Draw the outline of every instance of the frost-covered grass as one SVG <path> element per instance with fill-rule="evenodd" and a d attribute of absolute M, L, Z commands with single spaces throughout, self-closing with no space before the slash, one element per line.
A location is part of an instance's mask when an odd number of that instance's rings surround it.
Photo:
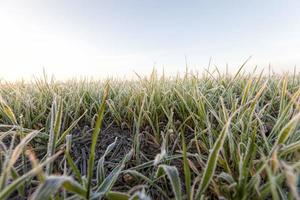
<path fill-rule="evenodd" d="M 215 198 L 238 199 L 299 199 L 298 180 L 300 165 L 300 131 L 299 127 L 300 115 L 300 79 L 299 75 L 259 75 L 243 74 L 227 75 L 215 73 L 195 74 L 188 73 L 181 77 L 171 77 L 159 76 L 154 72 L 151 76 L 134 81 L 113 79 L 104 81 L 74 80 L 63 82 L 45 78 L 30 82 L 0 83 L 1 102 L 0 107 L 0 199 L 98 199 L 102 198 L 113 199 L 211 199 Z"/>

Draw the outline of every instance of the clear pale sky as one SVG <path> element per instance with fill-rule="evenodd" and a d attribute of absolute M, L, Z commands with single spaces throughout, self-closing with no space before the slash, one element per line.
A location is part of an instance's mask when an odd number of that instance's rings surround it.
<path fill-rule="evenodd" d="M 42 75 L 43 67 L 48 74 L 53 74 L 60 79 L 83 76 L 104 77 L 108 76 L 123 77 L 129 77 L 134 76 L 134 71 L 141 74 L 148 74 L 155 65 L 158 70 L 164 69 L 169 75 L 185 69 L 185 55 L 191 69 L 201 70 L 207 67 L 209 59 L 223 71 L 227 62 L 231 71 L 236 70 L 248 56 L 253 56 L 246 68 L 250 70 L 257 64 L 261 68 L 268 66 L 270 62 L 276 72 L 293 70 L 295 65 L 300 66 L 300 0 L 263 0 L 241 1 L 209 0 L 204 1 L 148 0 L 108 0 L 104 1 L 50 0 L 0 0 L 0 78 L 11 80 Z"/>

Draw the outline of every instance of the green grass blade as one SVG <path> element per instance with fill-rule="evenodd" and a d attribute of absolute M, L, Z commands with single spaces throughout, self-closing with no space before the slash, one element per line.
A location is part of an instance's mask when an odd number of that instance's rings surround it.
<path fill-rule="evenodd" d="M 300 141 L 295 141 L 297 142 L 294 142 L 288 145 L 284 146 L 283 147 L 279 149 L 279 155 L 282 156 L 290 153 L 297 152 L 299 149 L 300 151 Z"/>
<path fill-rule="evenodd" d="M 131 158 L 133 153 L 132 149 L 124 158 L 119 165 L 112 170 L 112 171 L 104 180 L 99 186 L 96 191 L 92 196 L 91 198 L 94 199 L 99 199 L 101 198 L 109 192 L 116 181 L 121 172 L 125 166 L 126 162 L 128 162 Z"/>
<path fill-rule="evenodd" d="M 108 98 L 109 87 L 107 84 L 104 90 L 103 95 L 103 96 L 98 112 L 97 118 L 94 129 L 92 135 L 92 141 L 90 154 L 89 158 L 88 163 L 87 188 L 87 198 L 88 200 L 90 196 L 91 182 L 92 184 L 93 172 L 94 165 L 96 146 L 98 137 L 100 133 L 100 131 L 102 124 L 105 108 L 107 98 Z"/>
<path fill-rule="evenodd" d="M 62 143 L 66 136 L 67 135 L 71 132 L 71 131 L 78 123 L 83 117 L 86 113 L 88 111 L 86 111 L 77 119 L 63 132 L 58 140 L 57 139 L 56 146 L 57 146 Z"/>
<path fill-rule="evenodd" d="M 18 124 L 14 113 L 11 108 L 4 100 L 0 94 L 0 108 L 1 110 L 14 125 L 17 125 Z"/>
<path fill-rule="evenodd" d="M 60 99 L 59 103 L 56 98 L 55 98 L 52 105 L 50 115 L 50 120 L 51 118 L 50 125 L 49 138 L 47 152 L 47 157 L 51 157 L 55 152 L 56 148 L 56 144 L 58 137 L 59 132 L 61 128 L 62 112 L 62 102 Z M 52 173 L 53 163 L 49 163 L 46 167 L 46 174 L 49 175 Z"/>
<path fill-rule="evenodd" d="M 105 178 L 105 171 L 104 164 L 105 158 L 107 155 L 108 154 L 115 148 L 117 140 L 117 138 L 115 138 L 115 141 L 107 147 L 103 155 L 102 156 L 99 160 L 97 166 L 97 184 L 100 185 L 102 183 Z"/>
<path fill-rule="evenodd" d="M 11 156 L 9 157 L 8 158 L 7 162 L 4 163 L 8 163 L 5 166 L 5 167 L 1 173 L 0 180 L 0 189 L 3 189 L 7 180 L 7 177 L 11 171 L 11 169 L 20 156 L 24 150 L 24 149 L 29 142 L 41 132 L 39 131 L 33 131 L 25 136 L 21 141 L 14 149 L 12 152 Z"/>
<path fill-rule="evenodd" d="M 229 131 L 229 127 L 231 122 L 231 118 L 229 118 L 228 121 L 223 128 L 211 151 L 210 152 L 206 166 L 204 171 L 203 176 L 201 180 L 199 188 L 196 194 L 196 199 L 200 199 L 201 196 L 205 191 L 209 185 L 214 174 L 218 159 L 218 156 L 220 151 L 223 146 L 225 139 Z"/>
<path fill-rule="evenodd" d="M 106 195 L 106 199 L 109 200 L 129 200 L 130 198 L 130 196 L 128 194 L 120 192 L 111 191 Z"/>
<path fill-rule="evenodd" d="M 278 137 L 275 143 L 274 148 L 277 145 L 282 144 L 286 143 L 285 142 L 288 138 L 295 130 L 297 126 L 300 119 L 300 113 L 296 114 L 282 129 L 279 133 Z"/>
<path fill-rule="evenodd" d="M 163 195 L 165 199 L 168 199 L 168 197 L 166 193 L 159 185 L 155 183 L 155 180 L 152 180 L 141 173 L 135 170 L 127 170 L 123 172 L 126 173 L 124 174 L 128 173 L 132 175 L 137 178 L 139 178 L 143 180 L 149 184 L 151 188 L 152 187 L 155 187 L 161 194 L 162 195 Z"/>
<path fill-rule="evenodd" d="M 156 175 L 156 177 L 159 177 L 164 173 L 162 172 L 166 173 L 169 180 L 171 184 L 174 195 L 176 200 L 182 200 L 182 194 L 181 189 L 182 191 L 181 184 L 178 171 L 176 167 L 172 166 L 164 165 L 159 165 Z"/>
<path fill-rule="evenodd" d="M 74 162 L 70 154 L 72 139 L 72 135 L 67 135 L 66 138 L 66 147 L 65 156 L 68 164 L 72 170 L 75 176 L 82 185 L 83 182 L 80 172 L 78 168 Z"/>
<path fill-rule="evenodd" d="M 86 194 L 86 190 L 78 183 L 71 178 L 66 176 L 49 176 L 44 183 L 40 185 L 33 195 L 32 198 L 34 200 L 44 200 L 55 194 L 60 188 L 63 188 L 69 192 L 75 193 L 76 194 L 81 197 L 85 198 Z"/>
<path fill-rule="evenodd" d="M 0 199 L 7 199 L 8 196 L 13 192 L 20 187 L 20 185 L 24 183 L 27 179 L 31 178 L 41 172 L 39 171 L 49 163 L 54 161 L 62 152 L 63 151 L 59 151 L 51 157 L 46 159 L 43 163 L 40 164 L 36 167 L 30 170 L 30 171 L 23 175 L 18 178 L 12 182 L 6 187 L 2 190 L 0 192 Z"/>
<path fill-rule="evenodd" d="M 184 134 L 183 133 L 181 134 L 182 138 L 182 143 L 183 159 L 184 171 L 185 183 L 187 198 L 189 200 L 193 199 L 192 198 L 191 193 L 191 173 L 188 161 L 187 154 L 187 148 L 186 146 Z"/>

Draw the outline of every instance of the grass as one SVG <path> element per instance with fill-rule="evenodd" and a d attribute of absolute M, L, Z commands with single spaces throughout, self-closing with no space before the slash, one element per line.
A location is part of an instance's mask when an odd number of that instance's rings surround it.
<path fill-rule="evenodd" d="M 71 80 L 62 82 L 46 77 L 29 82 L 0 82 L 0 199 L 109 199 L 114 200 L 121 199 L 214 199 L 218 198 L 233 199 L 300 199 L 299 191 L 300 149 L 300 78 L 298 74 L 289 75 L 263 74 L 254 75 L 245 73 L 241 69 L 234 75 L 222 74 L 216 71 L 201 74 L 187 73 L 182 77 L 174 77 L 158 76 L 155 70 L 150 76 L 136 80 L 118 80 L 112 79 L 104 81 L 86 80 Z"/>

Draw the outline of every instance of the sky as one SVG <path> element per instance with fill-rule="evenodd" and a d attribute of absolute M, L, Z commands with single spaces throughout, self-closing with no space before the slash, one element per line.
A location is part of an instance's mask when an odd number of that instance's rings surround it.
<path fill-rule="evenodd" d="M 266 68 L 271 64 L 273 70 L 280 73 L 284 71 L 291 71 L 300 64 L 300 0 L 254 0 L 250 1 L 200 0 L 181 1 L 173 0 L 91 0 L 87 1 L 81 0 L 0 0 L 0 79 L 8 80 L 25 79 L 41 76 L 44 70 L 58 79 L 67 79 L 75 77 L 91 77 L 95 78 L 112 77 L 130 78 L 135 76 L 135 72 L 141 75 L 148 75 L 154 67 L 161 73 L 163 69 L 167 74 L 172 75 L 185 70 L 186 64 L 190 70 L 202 71 L 207 68 L 210 58 L 212 66 L 216 65 L 223 72 L 228 65 L 228 70 L 234 72 L 248 57 L 252 56 L 245 69 L 250 71 L 257 65 L 259 70 Z"/>

